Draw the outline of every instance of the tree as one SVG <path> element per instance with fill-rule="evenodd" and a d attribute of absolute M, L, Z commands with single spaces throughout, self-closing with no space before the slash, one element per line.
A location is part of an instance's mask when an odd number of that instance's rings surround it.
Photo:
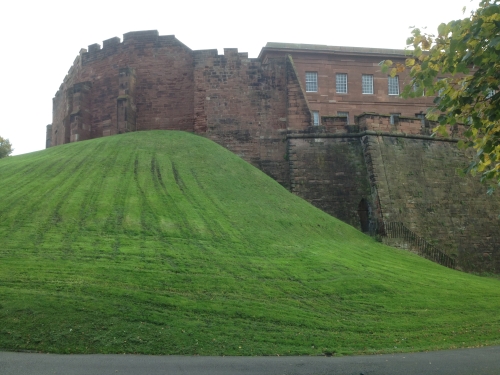
<path fill-rule="evenodd" d="M 495 185 L 500 186 L 500 11 L 500 0 L 481 0 L 477 9 L 471 12 L 469 17 L 440 24 L 437 36 L 423 32 L 418 28 L 412 28 L 412 36 L 407 39 L 407 47 L 409 55 L 404 64 L 394 64 L 387 59 L 383 64 L 383 71 L 389 71 L 392 76 L 408 69 L 412 81 L 403 90 L 403 97 L 435 96 L 435 106 L 428 111 L 426 118 L 440 123 L 433 131 L 445 135 L 447 125 L 466 124 L 465 140 L 459 142 L 459 148 L 473 148 L 476 154 L 465 172 L 473 175 L 480 174 L 480 181 L 490 183 L 490 195 Z"/>
<path fill-rule="evenodd" d="M 4 138 L 0 136 L 0 159 L 9 156 L 13 151 L 12 146 L 8 139 L 4 139 Z"/>

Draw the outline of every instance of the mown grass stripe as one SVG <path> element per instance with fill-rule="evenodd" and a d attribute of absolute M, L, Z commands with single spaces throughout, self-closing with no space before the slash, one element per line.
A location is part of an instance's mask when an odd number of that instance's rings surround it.
<path fill-rule="evenodd" d="M 500 343 L 500 290 L 497 278 L 473 276 L 450 270 L 406 252 L 386 247 L 308 204 L 236 156 L 204 138 L 180 132 L 152 131 L 114 136 L 56 147 L 42 152 L 0 160 L 0 176 L 9 173 L 9 179 L 0 179 L 0 196 L 11 194 L 17 199 L 0 201 L 0 348 L 58 352 L 241 355 L 275 354 L 370 353 L 427 350 Z"/>

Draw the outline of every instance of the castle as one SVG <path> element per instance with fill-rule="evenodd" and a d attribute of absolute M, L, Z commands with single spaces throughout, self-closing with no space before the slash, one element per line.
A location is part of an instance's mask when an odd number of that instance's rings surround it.
<path fill-rule="evenodd" d="M 406 57 L 403 50 L 325 46 L 319 45 L 268 43 L 256 59 L 233 48 L 224 49 L 223 56 L 215 50 L 191 50 L 173 36 L 160 36 L 156 30 L 125 33 L 122 41 L 115 37 L 81 50 L 53 99 L 53 123 L 47 126 L 47 147 L 132 131 L 159 129 L 181 130 L 196 133 L 213 140 L 259 168 L 291 191 L 328 213 L 392 245 L 408 248 L 443 264 L 469 271 L 500 272 L 499 196 L 486 196 L 484 189 L 475 179 L 458 177 L 455 170 L 467 163 L 467 158 L 455 145 L 461 129 L 454 129 L 451 138 L 431 138 L 432 125 L 423 117 L 433 98 L 423 97 L 405 100 L 399 97 L 400 91 L 409 78 L 403 74 L 392 78 L 382 72 L 379 63 L 387 59 L 402 63 Z"/>

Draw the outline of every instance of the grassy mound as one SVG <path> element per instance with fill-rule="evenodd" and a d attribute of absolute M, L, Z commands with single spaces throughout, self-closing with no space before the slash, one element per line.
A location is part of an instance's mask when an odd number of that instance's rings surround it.
<path fill-rule="evenodd" d="M 23 349 L 64 353 L 123 353 L 233 355 L 341 354 L 425 350 L 500 343 L 500 281 L 452 271 L 406 252 L 386 247 L 294 196 L 258 170 L 207 139 L 180 132 L 152 131 L 121 135 L 57 147 L 39 152 L 0 160 L 0 348 L 11 350 Z"/>

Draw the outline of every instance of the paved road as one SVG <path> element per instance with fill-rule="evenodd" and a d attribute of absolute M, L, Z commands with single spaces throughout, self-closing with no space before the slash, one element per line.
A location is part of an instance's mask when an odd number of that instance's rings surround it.
<path fill-rule="evenodd" d="M 235 374 L 254 375 L 407 375 L 500 375 L 500 346 L 491 347 L 422 353 L 342 357 L 207 357 L 171 356 L 111 355 L 65 355 L 0 352 L 0 375 L 52 375 L 56 374 L 73 375 L 134 375 L 138 374 L 157 375 L 175 375 L 179 374 L 200 375 L 231 375 Z"/>

